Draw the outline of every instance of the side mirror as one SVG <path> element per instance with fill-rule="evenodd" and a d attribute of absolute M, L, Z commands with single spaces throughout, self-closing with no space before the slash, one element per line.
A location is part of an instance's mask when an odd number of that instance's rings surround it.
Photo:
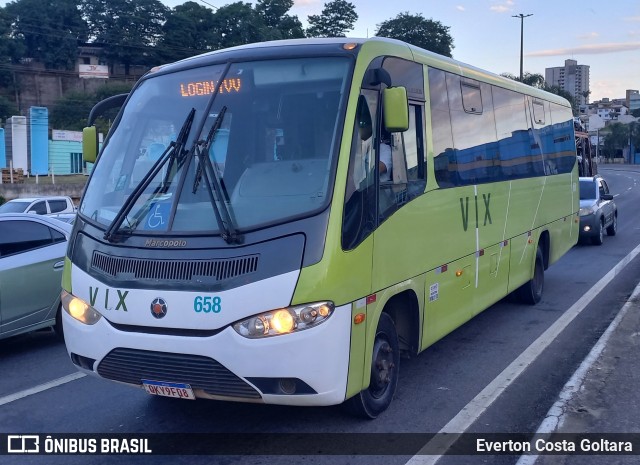
<path fill-rule="evenodd" d="M 601 197 L 602 200 L 609 201 L 614 199 L 612 198 L 614 198 L 612 194 L 603 194 Z"/>
<path fill-rule="evenodd" d="M 390 133 L 407 131 L 409 127 L 409 113 L 407 92 L 405 87 L 393 87 L 383 89 L 383 100 L 384 122 L 385 129 Z"/>
<path fill-rule="evenodd" d="M 83 148 L 83 160 L 86 162 L 95 163 L 97 157 L 98 149 L 98 141 L 97 128 L 93 126 L 83 128 L 82 150 Z"/>
<path fill-rule="evenodd" d="M 36 210 L 30 210 L 26 213 L 31 214 L 37 214 Z"/>

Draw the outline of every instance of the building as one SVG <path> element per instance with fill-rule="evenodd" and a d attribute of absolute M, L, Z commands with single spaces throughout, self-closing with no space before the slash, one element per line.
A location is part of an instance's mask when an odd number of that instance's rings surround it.
<path fill-rule="evenodd" d="M 640 109 L 640 91 L 634 90 L 628 89 L 630 90 L 626 90 L 626 105 L 630 112 Z"/>
<path fill-rule="evenodd" d="M 563 67 L 545 68 L 545 80 L 548 85 L 552 86 L 556 86 L 568 92 L 574 96 L 575 100 L 578 105 L 589 104 L 588 92 L 590 91 L 589 84 L 589 65 L 578 65 L 576 60 L 567 59 Z"/>

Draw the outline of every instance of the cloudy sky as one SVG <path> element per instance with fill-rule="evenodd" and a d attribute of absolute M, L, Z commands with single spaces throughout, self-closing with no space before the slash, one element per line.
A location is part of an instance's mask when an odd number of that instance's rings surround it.
<path fill-rule="evenodd" d="M 524 71 L 543 74 L 546 67 L 563 66 L 566 59 L 575 59 L 581 64 L 590 66 L 591 102 L 605 97 L 623 98 L 627 89 L 640 89 L 640 2 L 636 0 L 405 0 L 398 1 L 379 0 L 350 0 L 355 6 L 359 17 L 354 30 L 347 34 L 352 37 L 365 37 L 374 35 L 377 25 L 401 12 L 420 13 L 426 18 L 434 19 L 449 27 L 454 41 L 453 58 L 496 73 L 508 72 L 517 75 L 519 71 L 520 47 L 520 19 L 512 16 L 519 14 L 533 14 L 524 20 Z M 292 12 L 306 25 L 307 15 L 320 13 L 326 0 L 296 0 Z M 221 6 L 233 2 L 230 0 L 194 0 L 203 5 Z M 185 2 L 180 0 L 163 0 L 169 7 Z"/>

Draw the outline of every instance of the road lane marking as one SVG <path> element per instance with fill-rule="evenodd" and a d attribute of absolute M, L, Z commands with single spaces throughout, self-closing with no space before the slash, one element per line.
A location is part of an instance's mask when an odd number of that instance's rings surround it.
<path fill-rule="evenodd" d="M 558 399 L 550 409 L 535 434 L 540 435 L 550 434 L 563 424 L 566 417 L 565 413 L 568 403 L 581 388 L 588 372 L 603 352 L 609 339 L 631 307 L 637 306 L 637 301 L 640 296 L 640 283 L 639 283 L 615 318 L 565 385 L 559 395 Z M 516 465 L 534 465 L 538 458 L 538 454 L 534 455 L 522 455 Z"/>
<path fill-rule="evenodd" d="M 452 419 L 440 430 L 436 436 L 423 447 L 421 451 L 409 460 L 405 465 L 433 465 L 439 461 L 442 455 L 421 455 L 422 451 L 439 450 L 445 450 L 452 446 L 457 440 L 457 433 L 464 433 L 495 401 L 538 357 L 589 304 L 640 252 L 640 245 L 638 245 L 566 311 L 540 336 L 528 347 Z"/>
<path fill-rule="evenodd" d="M 72 374 L 62 377 L 28 389 L 0 398 L 0 406 L 4 405 L 31 395 L 39 393 L 47 390 L 73 381 L 87 376 L 85 373 L 77 372 Z"/>

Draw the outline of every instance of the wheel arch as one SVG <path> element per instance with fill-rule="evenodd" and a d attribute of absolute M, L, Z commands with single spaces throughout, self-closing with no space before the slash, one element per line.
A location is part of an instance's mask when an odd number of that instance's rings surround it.
<path fill-rule="evenodd" d="M 543 230 L 540 234 L 538 245 L 541 248 L 543 256 L 544 268 L 546 270 L 549 268 L 551 243 L 550 234 L 548 230 Z"/>
<path fill-rule="evenodd" d="M 418 298 L 413 289 L 407 289 L 390 298 L 386 303 L 382 311 L 391 317 L 395 325 L 400 347 L 402 354 L 412 356 L 418 353 L 420 345 L 420 336 L 421 332 L 419 303 Z"/>

